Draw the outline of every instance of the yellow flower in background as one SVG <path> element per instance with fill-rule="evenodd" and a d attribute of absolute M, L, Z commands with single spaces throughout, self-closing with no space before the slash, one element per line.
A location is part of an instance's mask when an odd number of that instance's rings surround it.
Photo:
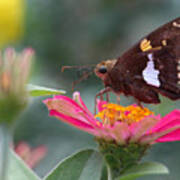
<path fill-rule="evenodd" d="M 24 11 L 25 7 L 24 6 L 24 0 L 0 0 L 0 48 L 5 45 L 19 39 L 23 32 L 23 27 Z"/>

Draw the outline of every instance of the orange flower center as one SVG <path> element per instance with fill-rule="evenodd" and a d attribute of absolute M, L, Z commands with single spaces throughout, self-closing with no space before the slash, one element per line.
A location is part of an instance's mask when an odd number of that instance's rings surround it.
<path fill-rule="evenodd" d="M 107 124 L 112 125 L 117 121 L 125 122 L 130 125 L 131 124 L 134 122 L 138 122 L 140 121 L 147 116 L 155 114 L 147 108 L 143 108 L 136 105 L 130 105 L 126 107 L 120 105 L 109 103 L 111 104 L 105 104 L 104 106 L 104 110 L 95 115 L 97 116 L 94 117 L 99 118 L 102 120 L 103 124 Z"/>

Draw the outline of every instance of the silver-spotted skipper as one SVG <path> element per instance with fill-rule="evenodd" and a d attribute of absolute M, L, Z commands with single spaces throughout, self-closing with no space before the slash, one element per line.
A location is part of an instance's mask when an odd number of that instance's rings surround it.
<path fill-rule="evenodd" d="M 115 92 L 118 95 L 123 93 L 127 96 L 132 96 L 136 98 L 138 102 L 151 103 L 161 103 L 158 95 L 159 93 L 173 100 L 177 100 L 180 99 L 180 17 L 159 28 L 145 37 L 136 44 L 129 50 L 120 57 L 116 59 L 103 61 L 97 65 L 94 71 L 97 76 L 104 82 L 105 88 L 96 95 L 100 96 L 105 93 L 111 91 Z"/>

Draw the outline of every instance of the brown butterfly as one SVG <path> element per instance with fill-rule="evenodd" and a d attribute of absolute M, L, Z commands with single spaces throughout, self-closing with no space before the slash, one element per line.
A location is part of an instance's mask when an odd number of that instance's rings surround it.
<path fill-rule="evenodd" d="M 103 61 L 97 65 L 95 69 L 95 73 L 103 82 L 106 88 L 99 92 L 96 96 L 100 96 L 107 92 L 112 91 L 119 96 L 122 92 L 127 96 L 132 96 L 140 102 L 149 103 L 160 103 L 159 93 L 173 100 L 177 100 L 180 99 L 180 18 L 178 18 L 162 26 L 148 35 L 142 39 L 129 50 L 117 59 Z"/>

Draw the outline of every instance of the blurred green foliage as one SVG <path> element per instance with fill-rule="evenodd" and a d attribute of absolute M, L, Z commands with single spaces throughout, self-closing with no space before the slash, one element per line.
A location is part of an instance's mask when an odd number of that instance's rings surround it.
<path fill-rule="evenodd" d="M 32 46 L 36 52 L 36 59 L 33 76 L 31 82 L 37 84 L 54 88 L 65 89 L 70 97 L 72 93 L 71 86 L 73 81 L 78 79 L 77 70 L 67 70 L 63 73 L 60 72 L 61 66 L 66 65 L 79 65 L 96 64 L 104 59 L 115 58 L 119 56 L 145 35 L 161 25 L 179 16 L 180 0 L 120 0 L 86 0 L 88 1 L 80 0 L 27 0 L 26 24 L 24 38 L 15 45 L 18 48 Z M 16 142 L 24 140 L 35 146 L 41 144 L 45 144 L 48 148 L 48 155 L 35 170 L 40 176 L 44 176 L 53 166 L 63 158 L 77 151 L 81 148 L 97 146 L 93 141 L 93 137 L 83 132 L 77 130 L 53 118 L 48 117 L 48 113 L 46 108 L 39 98 L 31 102 L 28 110 L 21 118 L 16 128 L 15 137 Z M 166 164 L 170 169 L 171 174 L 167 177 L 162 176 L 154 177 L 155 180 L 166 179 L 166 180 L 179 179 L 180 175 L 179 169 L 180 161 L 179 154 L 180 142 L 157 144 L 151 151 L 147 158 L 148 159 L 159 161 Z M 76 90 L 80 91 L 83 99 L 93 112 L 93 100 L 95 95 L 103 86 L 100 80 L 93 75 L 92 77 L 78 85 Z M 161 105 L 150 105 L 149 107 L 157 113 L 166 114 L 172 109 L 180 107 L 180 102 L 173 102 L 164 98 Z M 123 104 L 128 104 L 132 102 L 134 98 L 126 98 L 122 96 L 121 100 Z"/>

